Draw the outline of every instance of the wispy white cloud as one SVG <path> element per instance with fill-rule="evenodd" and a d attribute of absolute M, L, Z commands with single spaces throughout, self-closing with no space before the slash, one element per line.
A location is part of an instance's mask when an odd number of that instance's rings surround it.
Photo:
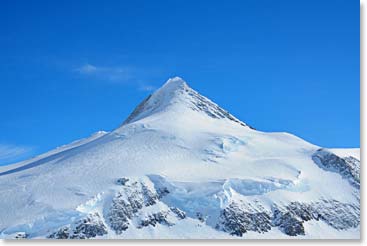
<path fill-rule="evenodd" d="M 92 74 L 96 72 L 97 71 L 97 67 L 94 66 L 90 64 L 86 64 L 76 69 L 76 71 L 80 72 L 82 74 Z"/>
<path fill-rule="evenodd" d="M 78 74 L 82 78 L 90 80 L 97 80 L 98 82 L 102 82 L 111 84 L 124 85 L 135 87 L 135 89 L 144 92 L 150 92 L 154 91 L 158 88 L 148 81 L 153 81 L 157 77 L 161 76 L 162 72 L 158 69 L 154 68 L 144 68 L 144 69 L 129 65 L 103 66 L 87 63 L 73 69 L 73 72 Z"/>
<path fill-rule="evenodd" d="M 27 146 L 19 146 L 17 145 L 0 143 L 0 165 L 9 163 L 13 161 L 17 161 L 20 158 L 24 157 L 28 155 L 32 152 L 34 148 Z"/>
<path fill-rule="evenodd" d="M 90 64 L 85 64 L 75 69 L 74 71 L 80 74 L 89 78 L 92 78 L 102 80 L 109 82 L 120 83 L 127 83 L 133 80 L 134 78 L 134 72 L 132 68 L 128 66 L 120 66 L 112 67 L 102 66 L 98 66 Z"/>
<path fill-rule="evenodd" d="M 150 92 L 155 90 L 156 88 L 155 86 L 149 85 L 140 85 L 138 89 L 142 91 L 146 91 Z"/>

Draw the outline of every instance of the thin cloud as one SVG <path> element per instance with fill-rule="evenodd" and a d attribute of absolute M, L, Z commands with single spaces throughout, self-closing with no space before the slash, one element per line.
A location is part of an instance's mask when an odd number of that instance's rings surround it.
<path fill-rule="evenodd" d="M 75 70 L 82 74 L 92 74 L 96 72 L 97 71 L 97 67 L 94 66 L 89 64 L 87 64 L 80 67 Z"/>
<path fill-rule="evenodd" d="M 74 71 L 78 73 L 83 76 L 90 78 L 101 80 L 109 82 L 120 83 L 127 83 L 133 80 L 134 79 L 133 70 L 132 68 L 127 66 L 109 67 L 97 66 L 90 64 L 85 64 L 80 67 L 76 68 Z"/>
<path fill-rule="evenodd" d="M 141 85 L 139 88 L 139 90 L 144 91 L 150 92 L 155 90 L 157 88 L 155 86 L 149 85 Z"/>
<path fill-rule="evenodd" d="M 33 151 L 33 148 L 31 147 L 25 146 L 21 146 L 10 144 L 0 144 L 0 165 L 2 165 L 15 161 L 19 160 L 19 159 L 28 155 Z"/>

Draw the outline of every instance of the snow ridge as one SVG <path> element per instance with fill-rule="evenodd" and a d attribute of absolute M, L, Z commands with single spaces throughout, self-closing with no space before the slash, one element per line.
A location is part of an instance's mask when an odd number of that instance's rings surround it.
<path fill-rule="evenodd" d="M 188 109 L 199 112 L 203 112 L 210 117 L 217 119 L 228 119 L 244 126 L 247 125 L 233 116 L 227 111 L 221 108 L 210 100 L 189 87 L 185 81 L 179 77 L 175 77 L 168 80 L 162 87 L 142 101 L 135 109 L 128 118 L 124 121 L 122 125 L 125 125 L 139 120 L 143 118 L 148 117 L 153 114 L 170 110 L 177 110 L 177 115 L 184 113 Z"/>

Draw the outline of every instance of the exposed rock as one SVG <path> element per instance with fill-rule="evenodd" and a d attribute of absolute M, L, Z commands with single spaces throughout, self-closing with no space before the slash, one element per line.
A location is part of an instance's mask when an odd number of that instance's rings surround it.
<path fill-rule="evenodd" d="M 280 205 L 274 204 L 271 213 L 264 210 L 261 206 L 257 205 L 232 203 L 222 211 L 216 228 L 227 232 L 233 235 L 241 236 L 248 231 L 255 231 L 261 233 L 269 231 L 273 227 L 278 227 L 284 233 L 290 236 L 305 235 L 305 229 L 302 223 L 312 220 L 321 220 L 338 230 L 345 230 L 358 227 L 360 223 L 360 207 L 354 204 L 348 204 L 333 200 L 321 199 L 323 200 L 308 204 L 307 203 L 293 202 L 287 205 Z"/>
<path fill-rule="evenodd" d="M 352 204 L 341 203 L 341 202 L 334 200 L 322 200 L 314 204 L 314 205 L 321 220 L 322 220 L 334 228 L 340 230 L 344 230 L 358 227 L 360 223 L 360 207 L 356 205 Z"/>
<path fill-rule="evenodd" d="M 219 223 L 216 227 L 217 229 L 221 229 L 233 235 L 241 236 L 248 231 L 253 231 L 261 233 L 269 231 L 271 228 L 271 219 L 269 214 L 260 206 L 257 208 L 252 207 L 250 204 L 238 204 L 232 202 L 229 206 L 222 211 L 219 219 Z"/>
<path fill-rule="evenodd" d="M 94 213 L 87 216 L 87 217 L 80 220 L 75 223 L 75 224 L 67 226 L 61 228 L 57 231 L 48 236 L 48 238 L 53 239 L 86 239 L 93 238 L 107 234 L 107 229 L 98 213 Z"/>
<path fill-rule="evenodd" d="M 113 198 L 111 207 L 108 214 L 108 221 L 112 229 L 119 235 L 129 227 L 130 221 L 138 211 L 144 207 L 151 206 L 155 204 L 159 199 L 159 195 L 155 191 L 151 191 L 143 182 L 134 182 L 130 185 L 125 185 L 123 189 Z"/>
<path fill-rule="evenodd" d="M 204 215 L 200 212 L 198 212 L 197 211 L 196 216 L 200 222 L 204 223 L 206 219 L 205 219 Z"/>
<path fill-rule="evenodd" d="M 80 221 L 79 222 L 73 230 L 73 232 L 70 237 L 72 239 L 80 239 L 93 238 L 97 236 L 102 236 L 107 233 L 107 229 L 100 217 L 98 213 L 94 213 Z"/>
<path fill-rule="evenodd" d="M 170 193 L 168 189 L 169 188 L 163 187 L 158 189 L 157 190 L 158 198 L 160 199 L 164 197 L 165 196 Z"/>
<path fill-rule="evenodd" d="M 130 201 L 125 201 L 123 194 L 120 193 L 113 199 L 112 204 L 108 216 L 110 226 L 117 234 L 121 234 L 124 231 L 128 229 L 129 223 L 129 219 L 131 219 L 134 213 L 136 213 L 138 210 L 143 205 L 136 202 L 130 203 Z"/>
<path fill-rule="evenodd" d="M 176 216 L 180 219 L 185 219 L 186 217 L 186 213 L 183 211 L 175 207 L 171 207 L 170 210 L 175 213 Z"/>
<path fill-rule="evenodd" d="M 124 178 L 120 178 L 116 180 L 116 184 L 121 185 L 126 185 L 126 184 L 129 180 L 130 179 L 126 178 L 122 177 Z"/>
<path fill-rule="evenodd" d="M 205 113 L 209 116 L 216 119 L 221 119 L 226 118 L 239 124 L 243 126 L 248 126 L 236 118 L 227 111 L 223 109 L 208 99 L 191 89 L 186 89 L 185 92 L 189 94 L 188 95 L 192 97 L 192 104 L 191 109 L 197 111 L 201 111 Z"/>
<path fill-rule="evenodd" d="M 353 157 L 348 157 L 342 158 L 336 155 L 325 149 L 319 149 L 313 154 L 312 158 L 315 163 L 321 168 L 325 170 L 339 173 L 342 177 L 348 180 L 350 184 L 359 189 L 360 187 L 360 161 Z"/>
<path fill-rule="evenodd" d="M 61 228 L 57 231 L 49 235 L 47 238 L 54 239 L 68 239 L 70 235 L 70 228 L 68 227 L 65 227 Z"/>
<path fill-rule="evenodd" d="M 147 103 L 151 97 L 151 95 L 150 95 L 144 99 L 134 110 L 125 121 L 124 121 L 122 125 L 125 125 L 130 123 L 133 122 L 136 117 L 143 112 L 144 112 L 145 108 L 145 107 Z"/>
<path fill-rule="evenodd" d="M 142 185 L 142 193 L 144 201 L 145 206 L 151 206 L 157 203 L 155 202 L 160 199 L 157 193 L 154 193 L 147 188 L 148 187 L 143 184 Z"/>
<path fill-rule="evenodd" d="M 141 220 L 140 225 L 141 227 L 145 227 L 150 225 L 154 227 L 155 226 L 158 224 L 160 224 L 170 226 L 174 225 L 174 223 L 169 221 L 168 218 L 169 212 L 167 211 L 163 211 L 149 215 L 148 217 Z"/>
<path fill-rule="evenodd" d="M 309 203 L 293 202 L 286 204 L 272 204 L 270 209 L 265 209 L 257 199 L 253 202 L 233 201 L 220 212 L 215 228 L 240 237 L 250 231 L 260 233 L 265 233 L 276 227 L 285 234 L 289 236 L 305 235 L 304 222 L 312 220 L 322 220 L 330 226 L 338 230 L 345 230 L 358 227 L 360 223 L 360 209 L 357 199 L 355 204 L 348 204 L 340 202 L 336 200 L 324 199 Z M 179 220 L 187 219 L 185 212 L 176 207 L 167 207 L 161 198 L 169 194 L 168 189 L 164 186 L 160 187 L 157 191 L 145 182 L 140 180 L 133 182 L 124 177 L 122 188 L 114 197 L 106 217 L 108 224 L 117 234 L 121 234 L 131 226 L 135 226 L 139 228 L 150 226 L 154 227 L 158 225 L 173 226 Z M 94 238 L 98 236 L 102 236 L 107 233 L 107 229 L 102 219 L 98 213 L 94 213 L 70 225 L 61 228 L 47 238 L 64 239 L 81 239 Z M 195 217 L 205 225 L 207 217 L 202 212 L 196 212 Z M 157 206 L 153 208 L 147 208 L 152 206 Z"/>
<path fill-rule="evenodd" d="M 301 220 L 304 221 L 308 221 L 312 219 L 316 219 L 317 220 L 319 219 L 319 215 L 318 214 L 315 210 L 312 205 L 303 203 L 295 202 L 291 202 L 290 204 L 286 206 L 287 211 L 288 211 L 296 216 Z"/>
<path fill-rule="evenodd" d="M 284 233 L 290 236 L 304 235 L 305 231 L 303 225 L 303 221 L 292 211 L 287 210 L 283 211 L 277 208 L 276 207 L 273 211 L 273 225 L 279 227 L 280 230 Z"/>
<path fill-rule="evenodd" d="M 24 232 L 17 232 L 14 237 L 14 239 L 24 239 L 28 238 L 28 234 Z"/>

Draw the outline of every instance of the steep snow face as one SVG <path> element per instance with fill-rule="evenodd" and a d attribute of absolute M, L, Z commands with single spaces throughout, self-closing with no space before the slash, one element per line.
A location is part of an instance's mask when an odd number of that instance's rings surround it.
<path fill-rule="evenodd" d="M 359 238 L 360 205 L 359 182 L 360 163 L 358 150 L 323 149 L 288 133 L 267 133 L 254 130 L 191 88 L 180 77 L 169 80 L 158 90 L 141 103 L 120 127 L 109 133 L 100 132 L 90 137 L 59 148 L 29 160 L 0 169 L 0 238 L 209 238 Z"/>
<path fill-rule="evenodd" d="M 134 122 L 153 115 L 159 116 L 163 113 L 171 112 L 177 114 L 178 117 L 183 114 L 186 118 L 191 115 L 186 115 L 190 111 L 194 111 L 206 114 L 208 116 L 215 119 L 226 119 L 245 126 L 247 125 L 237 119 L 228 112 L 217 105 L 188 86 L 186 82 L 179 77 L 175 77 L 168 80 L 161 88 L 151 95 L 146 98 L 132 113 L 123 124 L 123 125 Z"/>

